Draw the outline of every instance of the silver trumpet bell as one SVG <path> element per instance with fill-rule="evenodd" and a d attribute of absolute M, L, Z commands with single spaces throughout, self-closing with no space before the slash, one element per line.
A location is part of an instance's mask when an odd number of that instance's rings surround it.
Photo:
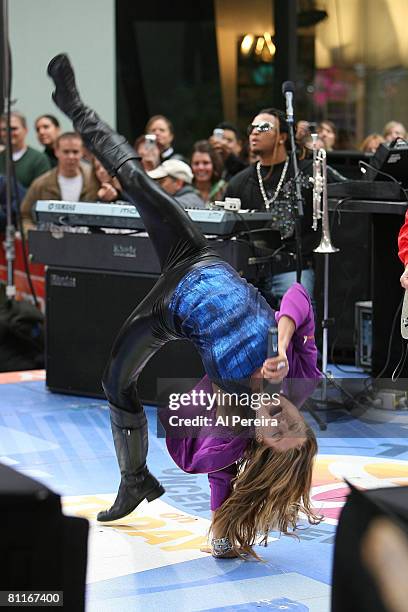
<path fill-rule="evenodd" d="M 325 148 L 317 148 L 317 144 L 318 134 L 312 134 L 313 150 L 313 177 L 311 180 L 313 184 L 313 229 L 317 232 L 318 222 L 321 218 L 322 226 L 322 231 L 321 240 L 319 246 L 313 250 L 317 253 L 334 253 L 340 251 L 332 243 L 330 233 L 328 209 L 327 186 L 327 158 Z"/>

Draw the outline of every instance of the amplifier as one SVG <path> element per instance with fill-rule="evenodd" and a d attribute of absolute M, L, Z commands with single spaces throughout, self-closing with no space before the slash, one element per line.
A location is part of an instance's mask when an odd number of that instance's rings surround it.
<path fill-rule="evenodd" d="M 46 281 L 46 380 L 48 388 L 53 391 L 98 397 L 104 397 L 101 382 L 104 370 L 115 338 L 125 320 L 153 287 L 160 273 L 159 262 L 148 235 L 131 235 L 119 233 L 99 233 L 53 232 L 37 230 L 29 233 L 30 254 L 33 260 L 47 264 Z M 200 356 L 192 344 L 186 340 L 178 340 L 166 344 L 149 362 L 144 369 L 138 383 L 140 399 L 148 403 L 158 403 L 157 379 L 175 379 L 175 392 L 183 385 L 182 379 L 198 379 L 205 375 Z M 236 239 L 224 240 L 218 239 L 211 242 L 211 246 L 242 275 L 249 279 L 257 278 L 268 266 L 250 265 L 249 258 L 255 254 L 250 244 L 243 240 Z"/>
<path fill-rule="evenodd" d="M 137 274 L 122 274 L 97 270 L 77 270 L 53 267 L 46 271 L 46 323 L 47 327 L 46 348 L 46 384 L 51 391 L 104 398 L 101 382 L 113 343 L 123 323 L 151 289 L 157 280 L 156 276 Z M 200 379 L 204 374 L 201 358 L 192 343 L 186 340 L 170 341 L 150 359 L 139 378 L 138 387 L 140 399 L 146 403 L 156 404 L 158 400 L 157 384 L 159 379 L 174 379 L 176 391 L 184 379 Z"/>
<path fill-rule="evenodd" d="M 372 301 L 355 302 L 355 362 L 356 366 L 370 371 L 372 364 L 372 322 L 373 314 Z"/>
<path fill-rule="evenodd" d="M 29 232 L 29 243 L 31 260 L 52 266 L 72 268 L 114 271 L 125 273 L 160 274 L 160 265 L 152 243 L 147 234 L 105 233 L 84 233 L 72 231 L 55 232 L 36 230 Z M 259 265 L 251 265 L 250 260 L 255 255 L 253 246 L 244 239 L 214 239 L 208 243 L 217 253 L 243 276 L 248 279 L 255 279 L 266 273 L 267 267 Z"/>

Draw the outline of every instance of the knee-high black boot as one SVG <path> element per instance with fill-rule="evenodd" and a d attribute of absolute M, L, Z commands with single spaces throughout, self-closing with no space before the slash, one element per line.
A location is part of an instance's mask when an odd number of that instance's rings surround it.
<path fill-rule="evenodd" d="M 80 133 L 87 147 L 96 154 L 108 172 L 114 176 L 121 165 L 130 159 L 139 159 L 139 157 L 123 136 L 116 133 L 105 124 L 92 109 L 85 106 L 81 99 L 77 89 L 74 72 L 69 59 L 64 53 L 53 58 L 48 65 L 47 71 L 57 87 L 52 95 L 55 103 L 72 121 L 76 130 Z"/>
<path fill-rule="evenodd" d="M 175 200 L 146 175 L 139 163 L 137 154 L 124 137 L 115 132 L 91 109 L 83 104 L 76 87 L 73 69 L 67 55 L 57 55 L 49 64 L 48 73 L 56 85 L 53 98 L 58 107 L 71 119 L 75 128 L 82 136 L 85 146 L 93 153 L 112 176 L 117 176 L 122 186 L 140 214 L 146 229 L 153 243 L 163 269 L 169 266 L 175 252 L 180 259 L 180 252 L 191 257 L 208 248 L 206 240 L 201 232 Z"/>
<path fill-rule="evenodd" d="M 109 510 L 99 512 L 96 520 L 105 522 L 120 519 L 131 512 L 145 499 L 150 502 L 162 495 L 166 491 L 146 467 L 146 459 L 148 448 L 147 420 L 143 411 L 132 414 L 119 409 L 110 404 L 110 417 L 115 449 L 121 474 L 121 480 L 119 490 L 115 502 Z"/>

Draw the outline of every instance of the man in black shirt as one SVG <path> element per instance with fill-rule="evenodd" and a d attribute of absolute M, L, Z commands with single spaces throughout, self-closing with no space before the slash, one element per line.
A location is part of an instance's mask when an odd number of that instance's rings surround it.
<path fill-rule="evenodd" d="M 259 112 L 248 129 L 250 151 L 258 157 L 259 161 L 239 173 L 230 180 L 225 196 L 241 198 L 241 209 L 270 210 L 273 227 L 279 227 L 284 248 L 273 261 L 271 274 L 259 286 L 267 299 L 276 307 L 284 293 L 296 280 L 296 260 L 293 255 L 296 251 L 294 224 L 296 209 L 293 181 L 294 173 L 288 153 L 288 126 L 282 112 L 270 107 Z M 302 260 L 302 270 L 301 281 L 311 296 L 313 296 L 314 281 L 313 258 L 313 249 L 319 242 L 319 235 L 312 230 L 312 210 L 311 189 L 304 190 L 304 215 L 301 220 Z M 311 162 L 306 162 L 308 174 L 312 171 Z"/>

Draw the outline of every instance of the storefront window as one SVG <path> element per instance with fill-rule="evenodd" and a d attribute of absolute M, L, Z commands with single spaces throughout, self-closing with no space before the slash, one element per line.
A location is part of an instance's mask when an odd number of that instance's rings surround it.
<path fill-rule="evenodd" d="M 326 11 L 328 17 L 314 27 L 315 72 L 313 81 L 306 84 L 301 94 L 307 114 L 304 118 L 314 120 L 328 119 L 334 122 L 338 131 L 336 148 L 358 148 L 369 133 L 382 133 L 385 124 L 392 120 L 408 125 L 408 110 L 405 102 L 408 92 L 408 43 L 405 33 L 405 25 L 408 19 L 408 3 L 404 0 L 328 0 L 316 3 Z M 311 35 L 304 32 L 300 36 Z"/>
<path fill-rule="evenodd" d="M 118 128 L 130 137 L 134 138 L 141 133 L 148 117 L 157 113 L 168 115 L 176 126 L 178 148 L 187 155 L 194 140 L 208 137 L 219 120 L 229 120 L 243 128 L 260 108 L 273 105 L 284 108 L 283 98 L 273 97 L 276 87 L 277 57 L 274 12 L 285 6 L 278 0 L 212 0 L 196 0 L 195 4 L 176 0 L 164 9 L 161 1 L 151 0 L 147 6 L 125 0 L 117 0 Z M 332 121 L 337 129 L 336 149 L 358 149 L 366 136 L 372 133 L 382 134 L 385 123 L 394 120 L 408 126 L 408 109 L 405 102 L 408 96 L 408 39 L 405 35 L 405 25 L 408 21 L 408 0 L 298 0 L 297 27 L 297 40 L 284 40 L 285 52 L 297 43 L 296 86 L 295 106 L 297 118 L 316 123 L 324 119 Z"/>

